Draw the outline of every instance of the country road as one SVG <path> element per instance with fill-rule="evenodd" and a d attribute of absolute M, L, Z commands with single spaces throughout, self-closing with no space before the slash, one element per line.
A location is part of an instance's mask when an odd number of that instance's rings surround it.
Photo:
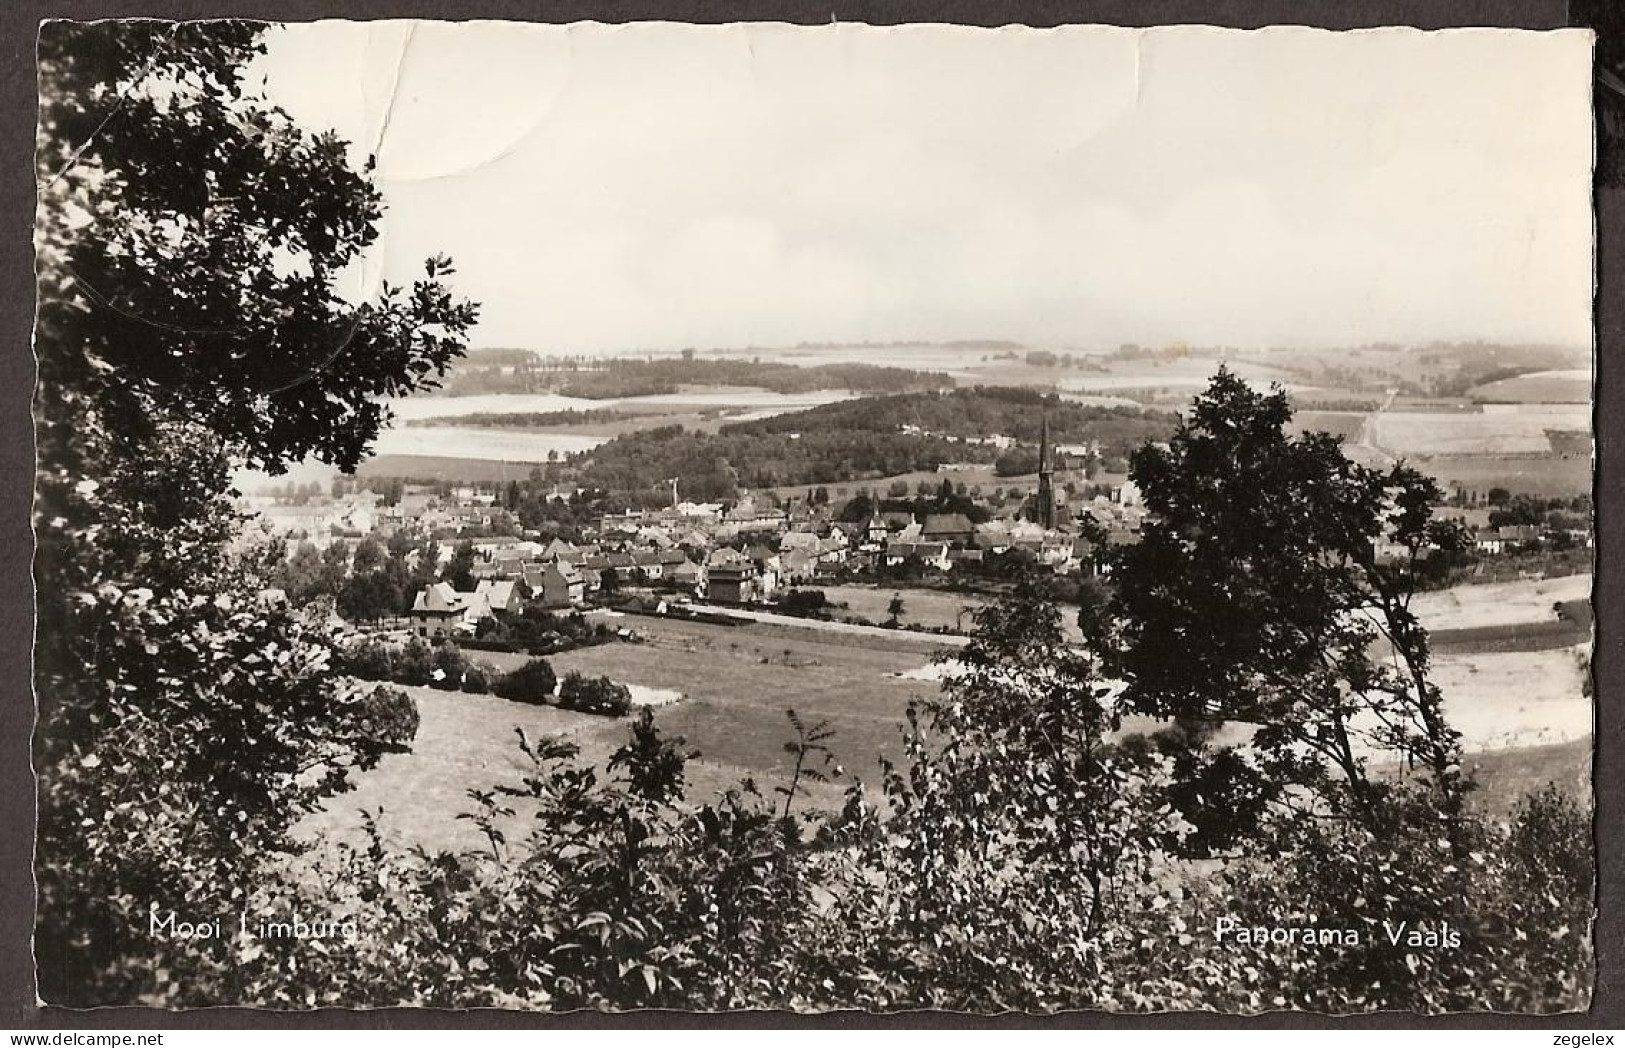
<path fill-rule="evenodd" d="M 1345 445 L 1346 448 L 1360 448 L 1368 451 L 1373 458 L 1391 463 L 1397 461 L 1397 457 L 1380 446 L 1378 432 L 1380 415 L 1390 408 L 1398 392 L 1396 389 L 1389 389 L 1385 400 L 1378 408 L 1364 417 L 1358 434 L 1355 440 Z"/>
<path fill-rule="evenodd" d="M 682 606 L 695 611 L 764 624 L 904 642 L 915 642 L 931 647 L 963 647 L 969 639 L 961 635 L 931 633 L 917 630 L 888 628 L 778 614 L 770 612 L 694 602 Z"/>

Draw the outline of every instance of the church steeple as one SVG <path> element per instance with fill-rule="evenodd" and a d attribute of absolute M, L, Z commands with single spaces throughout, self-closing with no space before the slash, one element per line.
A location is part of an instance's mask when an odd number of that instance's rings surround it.
<path fill-rule="evenodd" d="M 1053 484 L 1054 464 L 1046 412 L 1041 419 L 1038 487 L 1035 502 L 1035 522 L 1047 530 L 1054 530 L 1057 521 L 1056 504 Z"/>

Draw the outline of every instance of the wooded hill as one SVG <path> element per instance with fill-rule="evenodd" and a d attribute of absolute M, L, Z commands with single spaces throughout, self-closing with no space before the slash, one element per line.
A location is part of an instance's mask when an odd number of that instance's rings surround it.
<path fill-rule="evenodd" d="M 950 462 L 993 463 L 1003 452 L 993 444 L 967 444 L 964 440 L 1002 434 L 1024 442 L 1037 442 L 1042 419 L 1048 418 L 1052 440 L 1059 444 L 1099 442 L 1106 457 L 1122 456 L 1147 441 L 1167 439 L 1177 422 L 1172 414 L 1130 408 L 1085 406 L 1031 390 L 980 386 L 943 393 L 917 393 L 855 399 L 755 421 L 726 425 L 714 434 L 670 426 L 619 436 L 574 462 L 578 484 L 651 499 L 667 498 L 667 478 L 680 476 L 685 497 L 704 500 L 733 498 L 741 488 L 823 484 L 929 470 Z M 918 427 L 924 432 L 903 432 L 904 424 Z"/>

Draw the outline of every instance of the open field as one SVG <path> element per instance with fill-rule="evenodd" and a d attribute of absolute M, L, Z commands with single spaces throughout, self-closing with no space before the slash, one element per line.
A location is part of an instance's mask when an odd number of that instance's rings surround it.
<path fill-rule="evenodd" d="M 906 627 L 970 629 L 972 625 L 970 611 L 980 607 L 983 601 L 978 597 L 935 590 L 900 587 L 841 585 L 819 587 L 830 602 L 847 605 L 844 613 L 860 616 L 876 623 L 884 622 L 890 618 L 887 607 L 895 594 L 904 600 L 904 612 L 899 621 Z"/>
<path fill-rule="evenodd" d="M 571 651 L 549 659 L 560 676 L 572 670 L 654 688 L 673 688 L 684 692 L 684 700 L 655 713 L 662 727 L 684 735 L 708 765 L 721 766 L 708 782 L 713 789 L 751 773 L 764 783 L 790 767 L 781 745 L 792 736 L 784 711 L 792 707 L 809 723 L 827 718 L 837 733 L 831 745 L 849 768 L 873 781 L 876 757 L 883 752 L 896 758 L 903 711 L 909 700 L 936 693 L 935 683 L 900 677 L 930 662 L 929 643 L 919 638 L 902 638 L 890 648 L 881 642 L 857 644 L 850 638 L 804 629 L 760 629 L 754 626 L 733 627 L 640 616 L 627 622 L 650 638 L 645 644 L 618 643 Z M 506 669 L 524 662 L 523 656 L 471 652 L 478 660 Z M 838 787 L 826 791 L 826 802 L 835 800 Z"/>
<path fill-rule="evenodd" d="M 1156 390 L 1196 392 L 1206 386 L 1221 364 L 1256 388 L 1265 389 L 1273 383 L 1304 392 L 1310 392 L 1314 389 L 1287 370 L 1261 362 L 1234 359 L 1225 361 L 1209 356 L 1191 356 L 1177 359 L 1105 360 L 1103 370 L 1086 372 L 1060 382 L 1061 388 L 1079 392 L 1107 392 Z"/>
<path fill-rule="evenodd" d="M 1512 457 L 1485 455 L 1461 455 L 1417 461 L 1414 465 L 1440 480 L 1446 487 L 1457 486 L 1480 492 L 1496 486 L 1505 488 L 1511 493 L 1550 497 L 1572 496 L 1592 493 L 1595 487 L 1594 464 L 1590 457 L 1549 455 Z"/>
<path fill-rule="evenodd" d="M 1448 590 L 1419 594 L 1413 602 L 1413 609 L 1425 627 L 1431 630 L 1467 629 L 1514 624 L 1552 621 L 1557 617 L 1553 609 L 1555 603 L 1590 599 L 1593 576 L 1584 574 L 1546 579 L 1458 586 Z"/>
<path fill-rule="evenodd" d="M 965 636 L 945 635 L 904 628 L 898 629 L 885 626 L 785 615 L 770 611 L 703 604 L 695 604 L 695 609 L 709 616 L 720 616 L 725 620 L 734 620 L 749 625 L 753 632 L 766 636 L 781 636 L 795 639 L 807 633 L 838 635 L 842 641 L 863 644 L 871 648 L 931 651 L 944 647 L 961 647 L 967 642 Z"/>
<path fill-rule="evenodd" d="M 652 639 L 643 644 L 615 643 L 565 653 L 548 659 L 560 676 L 572 670 L 651 688 L 677 688 L 685 699 L 654 711 L 663 731 L 681 735 L 699 755 L 687 768 L 690 797 L 705 799 L 751 776 L 765 795 L 787 778 L 791 765 L 781 746 L 795 736 L 784 711 L 793 707 L 809 725 L 825 719 L 837 731 L 831 745 L 848 770 L 873 784 L 878 778 L 877 756 L 899 757 L 903 711 L 909 700 L 936 693 L 936 683 L 899 676 L 926 664 L 930 656 L 916 645 L 905 651 L 888 650 L 804 631 L 798 636 L 756 633 L 754 629 L 640 618 L 636 625 Z M 412 754 L 386 756 L 377 769 L 362 776 L 357 790 L 336 799 L 301 825 L 302 834 L 357 840 L 360 809 L 386 809 L 379 825 L 400 841 L 438 847 L 474 847 L 482 842 L 469 823 L 453 817 L 471 807 L 465 791 L 513 780 L 522 763 L 514 730 L 565 736 L 581 747 L 583 760 L 601 768 L 627 737 L 629 721 L 522 704 L 488 696 L 406 688 L 418 703 L 422 722 Z M 812 785 L 800 805 L 839 807 L 846 780 Z M 471 651 L 475 660 L 506 671 L 527 661 L 525 656 Z"/>
<path fill-rule="evenodd" d="M 1590 804 L 1593 795 L 1592 776 L 1594 743 L 1588 738 L 1559 744 L 1486 751 L 1471 755 L 1465 764 L 1475 776 L 1479 787 L 1470 797 L 1470 803 L 1479 810 L 1495 817 L 1504 817 L 1513 810 L 1524 796 L 1549 784 L 1556 786 L 1583 803 Z"/>
<path fill-rule="evenodd" d="M 1430 650 L 1437 655 L 1542 651 L 1588 644 L 1592 641 L 1591 621 L 1588 615 L 1584 622 L 1568 619 L 1435 631 L 1430 634 Z"/>
<path fill-rule="evenodd" d="M 1469 754 L 1464 762 L 1465 769 L 1474 779 L 1476 788 L 1468 794 L 1468 807 L 1493 820 L 1506 820 L 1526 796 L 1551 784 L 1588 808 L 1593 803 L 1592 770 L 1594 744 L 1590 738 L 1559 743 L 1487 750 Z M 1372 768 L 1378 776 L 1387 779 L 1404 779 L 1409 772 L 1395 764 L 1384 764 Z"/>
<path fill-rule="evenodd" d="M 1435 657 L 1433 674 L 1443 693 L 1446 715 L 1451 725 L 1462 733 L 1465 748 L 1473 751 L 1573 741 L 1591 735 L 1594 717 L 1593 701 L 1584 695 L 1581 659 L 1585 646 L 1529 652 L 1499 652 L 1462 655 L 1443 653 Z"/>
<path fill-rule="evenodd" d="M 1292 421 L 1293 428 L 1298 432 L 1326 432 L 1342 438 L 1346 441 L 1352 442 L 1358 438 L 1367 417 L 1369 413 L 1353 412 L 1304 410 L 1296 412 Z"/>
<path fill-rule="evenodd" d="M 1499 405 L 1488 410 L 1387 410 L 1378 416 L 1354 411 L 1299 411 L 1294 418 L 1294 428 L 1300 432 L 1312 430 L 1332 433 L 1344 439 L 1347 453 L 1358 461 L 1379 467 L 1386 465 L 1390 456 L 1402 457 L 1427 474 L 1434 476 L 1447 490 L 1457 486 L 1480 492 L 1499 486 L 1515 494 L 1546 496 L 1573 496 L 1593 490 L 1593 465 L 1589 456 L 1554 454 L 1545 429 L 1589 429 L 1589 407 L 1522 405 L 1508 415 Z M 1368 419 L 1373 419 L 1369 430 L 1385 454 L 1373 455 L 1357 445 Z"/>
<path fill-rule="evenodd" d="M 473 427 L 433 426 L 429 427 L 397 427 L 382 431 L 375 442 L 375 449 L 382 455 L 433 456 L 437 455 L 470 459 L 533 463 L 538 464 L 588 450 L 603 443 L 603 438 L 567 433 L 536 430 L 514 430 Z"/>
<path fill-rule="evenodd" d="M 375 769 L 359 777 L 357 789 L 332 799 L 324 810 L 303 820 L 297 830 L 305 839 L 343 839 L 354 843 L 360 839 L 359 810 L 384 811 L 377 821 L 385 836 L 404 845 L 421 844 L 432 849 L 476 847 L 484 842 L 469 822 L 455 816 L 473 808 L 466 791 L 515 782 L 526 761 L 518 749 L 515 728 L 521 728 L 532 738 L 550 734 L 567 737 L 581 746 L 583 759 L 601 767 L 626 738 L 628 722 L 507 701 L 496 697 L 405 687 L 417 704 L 422 722 L 411 753 L 387 755 Z"/>
<path fill-rule="evenodd" d="M 782 746 L 792 735 L 784 710 L 794 708 L 808 722 L 828 720 L 837 733 L 831 744 L 846 768 L 874 787 L 877 756 L 899 757 L 903 711 L 909 701 L 938 693 L 930 640 L 919 635 L 851 638 L 797 626 L 726 626 L 640 616 L 623 620 L 649 639 L 644 643 L 615 643 L 564 653 L 549 660 L 561 675 L 572 670 L 647 688 L 680 690 L 685 698 L 654 713 L 663 730 L 681 735 L 702 755 L 689 764 L 690 796 L 705 798 L 750 776 L 767 792 L 790 770 Z M 626 737 L 627 722 L 478 696 L 413 688 L 423 720 L 413 754 L 389 756 L 358 787 L 303 824 L 305 834 L 353 838 L 359 825 L 356 809 L 386 809 L 380 825 L 403 841 L 435 846 L 478 846 L 479 839 L 469 824 L 453 817 L 469 807 L 465 791 L 505 780 L 518 766 L 513 730 L 566 735 L 582 747 L 583 759 L 601 767 Z M 1434 661 L 1446 708 L 1486 786 L 1478 802 L 1502 812 L 1523 792 L 1551 778 L 1583 794 L 1588 780 L 1593 706 L 1582 693 L 1581 646 L 1510 652 L 1457 650 L 1443 646 Z M 1424 619 L 1436 628 L 1459 629 L 1548 620 L 1554 601 L 1584 597 L 1589 591 L 1589 575 L 1462 588 L 1422 597 Z M 944 617 L 961 596 L 908 589 L 903 598 L 923 616 Z M 807 803 L 826 808 L 838 805 L 843 784 L 814 785 Z M 527 660 L 519 655 L 471 651 L 476 660 L 506 671 Z M 889 600 L 890 589 L 835 586 L 835 594 L 870 600 Z M 1151 723 L 1135 722 L 1127 730 L 1145 730 Z"/>
<path fill-rule="evenodd" d="M 1590 430 L 1591 420 L 1590 405 L 1490 404 L 1479 412 L 1383 412 L 1375 416 L 1375 443 L 1393 454 L 1407 456 L 1473 455 L 1478 457 L 1515 454 L 1550 454 L 1551 446 L 1546 430 Z"/>
<path fill-rule="evenodd" d="M 1592 375 L 1589 369 L 1534 372 L 1478 386 L 1469 391 L 1469 395 L 1483 402 L 1560 403 L 1590 404 L 1592 400 Z"/>

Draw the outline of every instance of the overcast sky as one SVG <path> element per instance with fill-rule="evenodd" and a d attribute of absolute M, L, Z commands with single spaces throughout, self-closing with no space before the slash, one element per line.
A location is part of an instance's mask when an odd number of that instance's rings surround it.
<path fill-rule="evenodd" d="M 1183 342 L 1253 346 L 1476 339 L 1589 345 L 1591 278 L 1589 35 L 1578 33 L 1158 29 L 1013 30 L 729 27 L 326 22 L 274 30 L 261 68 L 269 94 L 309 127 L 332 127 L 377 158 L 388 211 L 376 267 L 401 280 L 437 250 L 455 258 L 458 289 L 483 304 L 475 344 L 573 352 L 790 344 L 802 341 L 992 338 L 1077 347 Z"/>

